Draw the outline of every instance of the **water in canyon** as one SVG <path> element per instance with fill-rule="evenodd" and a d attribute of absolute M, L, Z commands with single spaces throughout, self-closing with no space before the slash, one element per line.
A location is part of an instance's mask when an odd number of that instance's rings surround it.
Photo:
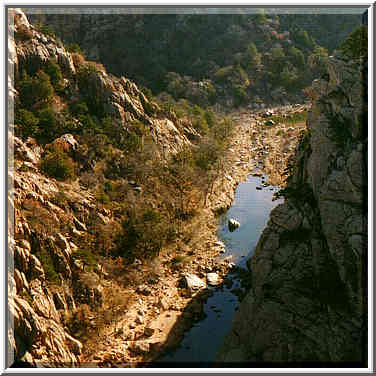
<path fill-rule="evenodd" d="M 258 240 L 268 220 L 270 211 L 283 200 L 271 200 L 277 188 L 269 186 L 263 187 L 261 177 L 249 176 L 248 180 L 238 185 L 233 204 L 229 210 L 219 218 L 218 231 L 218 238 L 223 241 L 226 246 L 226 252 L 220 258 L 232 256 L 232 260 L 238 268 L 246 268 L 246 262 L 252 255 Z M 241 287 L 241 280 L 234 275 L 227 276 L 232 278 L 232 286 L 209 287 L 213 290 L 213 295 L 207 299 L 204 308 L 205 318 L 194 325 L 185 335 L 179 346 L 165 355 L 160 361 L 171 366 L 180 367 L 213 366 L 217 353 L 226 333 L 230 330 L 233 316 L 239 304 L 238 297 L 232 293 Z M 228 221 L 231 217 L 240 222 L 240 227 L 230 233 L 228 226 Z"/>

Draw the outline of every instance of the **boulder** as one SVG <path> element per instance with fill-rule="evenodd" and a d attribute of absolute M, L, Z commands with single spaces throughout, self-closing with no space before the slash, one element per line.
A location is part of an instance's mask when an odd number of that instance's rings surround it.
<path fill-rule="evenodd" d="M 151 337 L 153 335 L 155 331 L 154 329 L 149 327 L 145 327 L 144 331 L 144 335 L 147 337 Z"/>
<path fill-rule="evenodd" d="M 195 275 L 190 273 L 186 273 L 185 275 L 184 273 L 184 282 L 186 286 L 189 290 L 198 290 L 202 288 L 206 288 L 206 284 L 200 278 Z"/>
<path fill-rule="evenodd" d="M 268 120 L 263 124 L 270 126 L 272 126 L 276 124 L 273 120 L 270 119 Z"/>
<path fill-rule="evenodd" d="M 72 134 L 65 134 L 59 138 L 67 142 L 70 146 L 72 150 L 76 150 L 78 146 L 78 143 Z"/>
<path fill-rule="evenodd" d="M 230 232 L 231 232 L 240 227 L 240 223 L 234 219 L 232 219 L 232 218 L 228 220 L 228 227 Z"/>
<path fill-rule="evenodd" d="M 208 284 L 214 286 L 220 284 L 219 274 L 212 272 L 211 273 L 207 273 L 206 277 L 207 281 Z"/>

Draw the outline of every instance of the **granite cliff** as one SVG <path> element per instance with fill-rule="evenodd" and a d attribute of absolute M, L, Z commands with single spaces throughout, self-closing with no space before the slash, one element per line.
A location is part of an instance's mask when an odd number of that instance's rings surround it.
<path fill-rule="evenodd" d="M 329 58 L 327 79 L 314 80 L 311 90 L 312 104 L 307 123 L 308 130 L 292 160 L 293 172 L 288 181 L 288 186 L 280 193 L 286 200 L 271 212 L 269 221 L 248 264 L 252 278 L 252 285 L 233 320 L 233 326 L 218 356 L 219 361 L 276 364 L 336 364 L 340 366 L 347 363 L 362 364 L 366 361 L 367 323 L 367 120 L 366 91 L 367 73 L 365 59 L 352 60 L 339 52 Z"/>

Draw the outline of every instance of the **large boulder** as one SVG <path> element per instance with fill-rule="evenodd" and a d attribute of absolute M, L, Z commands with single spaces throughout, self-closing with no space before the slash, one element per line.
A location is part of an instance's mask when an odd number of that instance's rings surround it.
<path fill-rule="evenodd" d="M 183 276 L 183 282 L 186 288 L 187 288 L 192 291 L 196 291 L 206 287 L 206 285 L 204 281 L 203 281 L 197 276 L 191 273 L 185 273 Z"/>
<path fill-rule="evenodd" d="M 230 232 L 232 232 L 236 229 L 240 227 L 240 223 L 236 220 L 232 218 L 228 220 L 228 227 Z"/>

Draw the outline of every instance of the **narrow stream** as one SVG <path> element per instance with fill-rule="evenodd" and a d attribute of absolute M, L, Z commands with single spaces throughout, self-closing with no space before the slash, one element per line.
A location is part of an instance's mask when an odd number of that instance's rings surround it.
<path fill-rule="evenodd" d="M 249 176 L 248 180 L 238 185 L 232 207 L 223 215 L 219 218 L 218 233 L 218 238 L 224 242 L 227 250 L 220 258 L 232 256 L 232 260 L 239 268 L 246 268 L 246 260 L 252 255 L 260 235 L 266 224 L 270 211 L 283 200 L 272 201 L 273 194 L 276 192 L 277 188 L 269 186 L 264 188 L 260 177 Z M 241 287 L 240 280 L 236 278 L 236 274 L 232 274 L 227 277 L 232 279 L 232 286 L 224 285 L 217 287 L 212 287 L 214 294 L 208 298 L 204 306 L 205 318 L 194 325 L 185 335 L 183 340 L 178 347 L 163 357 L 160 362 L 167 362 L 177 367 L 184 366 L 199 367 L 212 366 L 225 335 L 230 330 L 234 313 L 239 304 L 237 296 L 230 292 Z M 229 218 L 233 218 L 240 222 L 240 227 L 233 232 L 229 231 L 227 223 Z M 255 187 L 262 187 L 261 191 Z"/>

